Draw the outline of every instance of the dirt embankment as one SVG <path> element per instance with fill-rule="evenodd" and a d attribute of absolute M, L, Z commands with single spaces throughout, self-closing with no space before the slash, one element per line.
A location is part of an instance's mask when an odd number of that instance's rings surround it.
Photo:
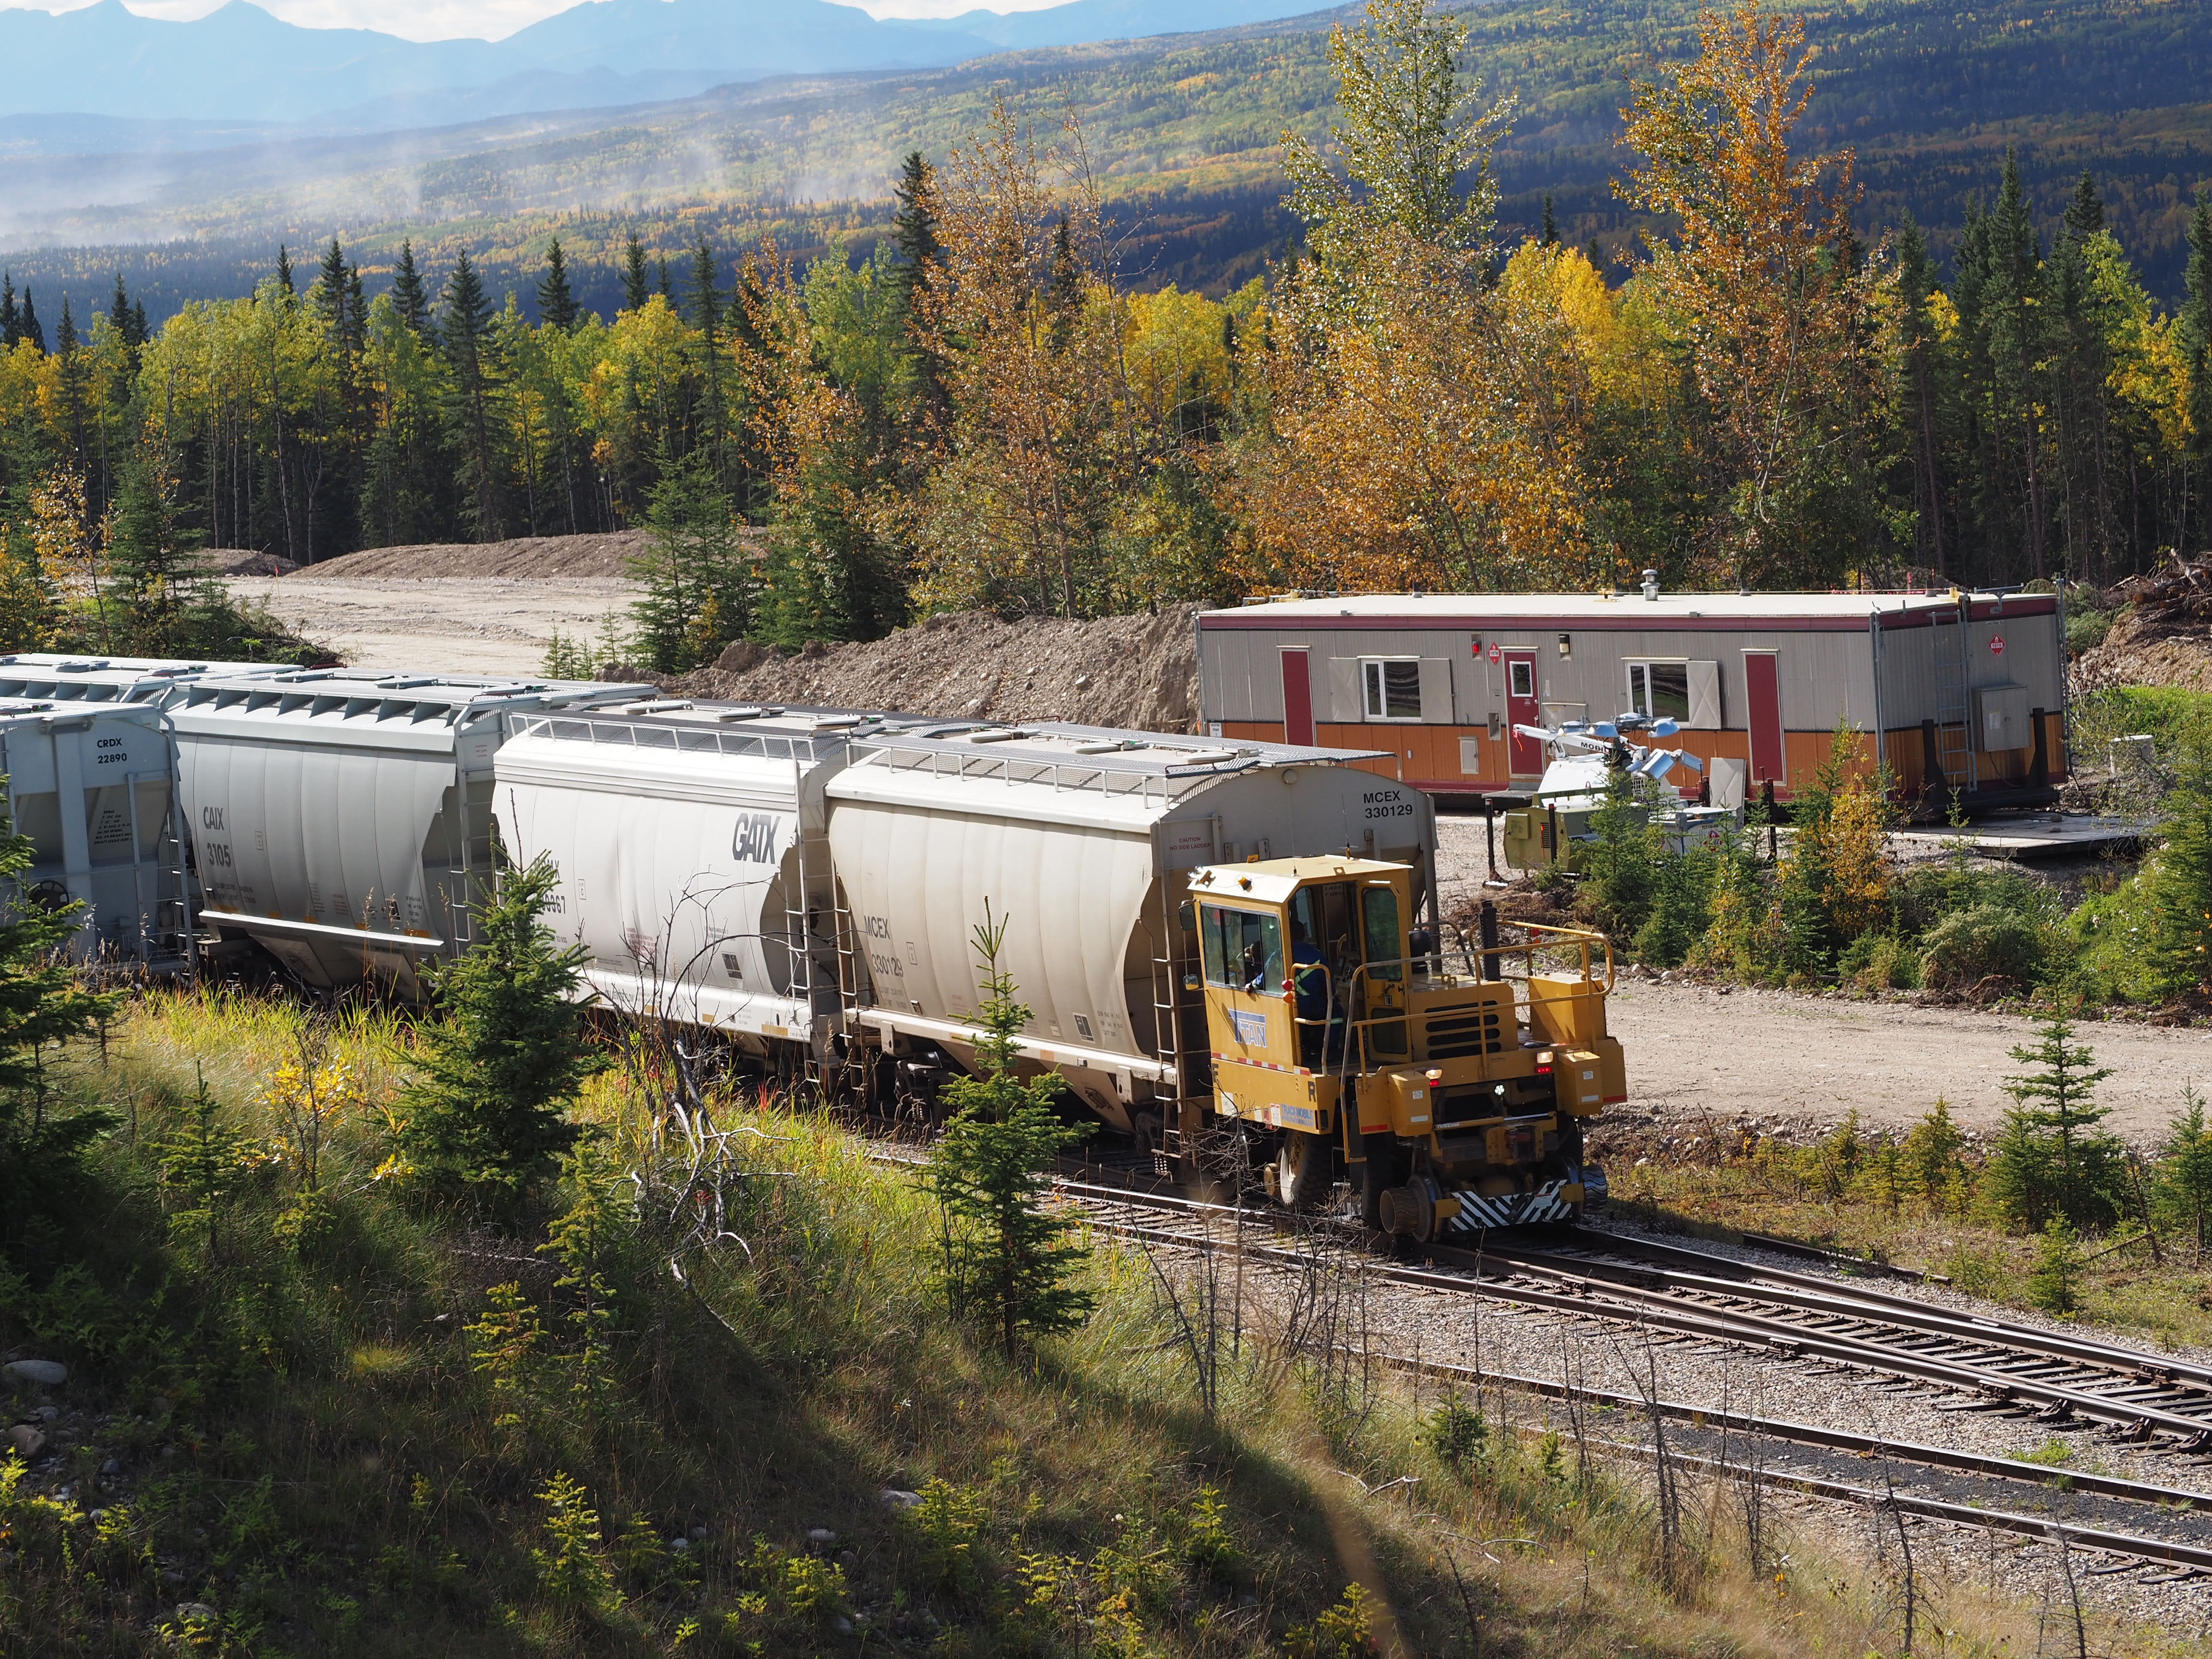
<path fill-rule="evenodd" d="M 2212 554 L 2191 560 L 2174 559 L 2157 568 L 2125 580 L 2105 596 L 2105 606 L 2119 610 L 2103 641 L 2078 659 L 2072 680 L 2076 691 L 2124 685 L 2172 686 L 2212 693 Z"/>
<path fill-rule="evenodd" d="M 367 550 L 301 568 L 295 573 L 302 580 L 346 582 L 364 580 L 444 580 L 503 577 L 626 578 L 627 562 L 644 554 L 647 533 L 641 529 L 591 534 L 525 538 L 482 544 L 412 544 Z"/>
<path fill-rule="evenodd" d="M 951 717 L 981 717 L 1010 721 L 1051 720 L 1174 732 L 1192 732 L 1199 714 L 1192 606 L 1177 606 L 1157 613 L 1079 622 L 1042 617 L 1009 622 L 979 612 L 936 616 L 877 641 L 808 647 L 793 657 L 743 642 L 730 647 L 715 665 L 678 682 L 684 695 L 787 704 L 848 707 Z"/>

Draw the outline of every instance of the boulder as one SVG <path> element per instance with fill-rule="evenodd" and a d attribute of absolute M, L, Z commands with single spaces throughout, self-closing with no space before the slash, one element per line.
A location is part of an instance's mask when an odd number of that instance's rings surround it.
<path fill-rule="evenodd" d="M 0 1376 L 11 1382 L 56 1387 L 66 1382 L 69 1374 L 68 1368 L 59 1362 L 40 1359 L 23 1359 L 0 1365 Z"/>

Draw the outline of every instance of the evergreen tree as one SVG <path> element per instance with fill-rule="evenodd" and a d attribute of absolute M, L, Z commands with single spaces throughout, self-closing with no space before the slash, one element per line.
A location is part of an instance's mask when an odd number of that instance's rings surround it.
<path fill-rule="evenodd" d="M 287 296 L 295 296 L 296 293 L 293 270 L 287 247 L 280 243 L 275 274 L 279 286 Z"/>
<path fill-rule="evenodd" d="M 1560 240 L 1554 215 L 1553 200 L 1551 192 L 1547 191 L 1543 198 L 1541 223 L 1540 235 L 1540 244 L 1547 247 L 1558 246 Z"/>
<path fill-rule="evenodd" d="M 2183 1109 L 2162 1148 L 2157 1174 L 2157 1186 L 2161 1206 L 2168 1215 L 2189 1229 L 2200 1261 L 2212 1249 L 2212 1125 L 2208 1125 L 2203 1098 L 2190 1085 L 2185 1085 Z"/>
<path fill-rule="evenodd" d="M 927 294 L 942 263 L 943 249 L 938 229 L 938 198 L 935 171 L 918 149 L 907 155 L 895 193 L 897 204 L 893 219 L 893 243 L 897 258 L 891 270 L 891 297 L 899 309 L 902 329 L 914 356 L 917 393 L 923 409 L 933 416 L 945 409 L 944 363 L 927 320 Z"/>
<path fill-rule="evenodd" d="M 672 311 L 677 310 L 677 301 L 670 263 L 665 256 L 659 256 L 655 262 L 657 278 L 654 291 L 669 307 Z"/>
<path fill-rule="evenodd" d="M 189 618 L 189 587 L 194 574 L 191 555 L 198 538 L 179 533 L 170 482 L 143 451 L 133 453 L 124 466 L 107 523 L 109 556 L 113 581 L 123 598 L 128 648 L 144 655 L 161 656 L 191 648 L 194 642 L 184 635 Z"/>
<path fill-rule="evenodd" d="M 467 952 L 430 974 L 437 1018 L 418 1028 L 411 1079 L 402 1092 L 399 1146 L 411 1181 L 439 1198 L 459 1200 L 480 1212 L 513 1215 L 579 1136 L 563 1110 L 600 1062 L 585 1048 L 581 1012 L 573 998 L 581 982 L 582 946 L 561 950 L 543 920 L 559 875 L 543 855 L 526 870 L 503 872 L 494 891 L 479 894 L 474 943 Z"/>
<path fill-rule="evenodd" d="M 31 343 L 36 351 L 42 355 L 46 354 L 47 345 L 43 328 L 36 314 L 31 291 L 27 285 L 22 293 L 19 318 L 18 338 Z"/>
<path fill-rule="evenodd" d="M 690 321 L 705 336 L 710 346 L 720 338 L 723 315 L 722 301 L 715 282 L 716 261 L 712 250 L 702 235 L 696 243 L 693 253 L 690 285 L 691 299 Z"/>
<path fill-rule="evenodd" d="M 546 275 L 538 283 L 536 290 L 542 320 L 547 325 L 564 332 L 573 329 L 578 319 L 578 310 L 566 269 L 564 253 L 556 238 L 550 241 L 545 256 Z"/>
<path fill-rule="evenodd" d="M 2191 776 L 2168 798 L 2165 841 L 2140 878 L 2150 921 L 2142 956 L 2154 992 L 2166 998 L 2212 994 L 2212 777 Z"/>
<path fill-rule="evenodd" d="M 124 280 L 118 271 L 109 315 L 109 322 L 135 363 L 137 352 L 145 344 L 143 307 L 134 310 L 128 298 Z"/>
<path fill-rule="evenodd" d="M 2063 217 L 2063 235 L 2075 243 L 2085 243 L 2106 226 L 2105 211 L 2091 170 L 2085 168 L 2077 181 L 2076 188 Z"/>
<path fill-rule="evenodd" d="M 623 270 L 623 310 L 633 312 L 643 309 L 650 296 L 646 255 L 637 235 L 633 231 L 627 239 Z"/>
<path fill-rule="evenodd" d="M 2036 1261 L 2027 1284 L 2027 1300 L 2034 1306 L 2062 1317 L 2074 1313 L 2079 1306 L 2080 1276 L 2082 1262 L 2074 1229 L 2063 1215 L 2054 1215 L 2044 1227 Z"/>
<path fill-rule="evenodd" d="M 985 921 L 975 929 L 975 946 L 982 964 L 977 1023 L 987 1034 L 975 1044 L 975 1078 L 954 1079 L 944 1091 L 952 1115 L 931 1154 L 930 1181 L 942 1210 L 943 1283 L 953 1313 L 986 1324 L 1009 1353 L 1026 1337 L 1074 1328 L 1087 1318 L 1096 1297 L 1066 1281 L 1089 1253 L 1070 1238 L 1070 1222 L 1046 1207 L 1050 1176 L 1060 1151 L 1088 1135 L 1091 1126 L 1063 1124 L 1053 1109 L 1063 1083 L 1050 1071 L 1024 1083 L 1017 1073 L 1018 1039 L 1031 1012 L 1016 1000 L 1017 987 L 1002 964 L 1006 921 L 992 918 L 987 903 Z"/>
<path fill-rule="evenodd" d="M 2114 1215 L 2121 1176 L 2123 1152 L 2115 1138 L 2097 1129 L 2106 1112 L 2094 1104 L 2094 1088 L 2112 1074 L 2110 1069 L 2094 1067 L 2093 1052 L 2071 1042 L 2075 1027 L 2061 1015 L 2044 1018 L 2038 1042 L 2009 1049 L 2014 1060 L 2034 1069 L 2005 1078 L 2003 1085 L 2017 1103 L 2007 1112 L 1988 1177 L 1992 1199 L 2008 1218 L 2039 1231 L 2055 1217 L 2077 1228 L 2100 1224 Z"/>
<path fill-rule="evenodd" d="M 723 303 L 715 282 L 716 258 L 702 235 L 695 245 L 690 274 L 691 322 L 700 335 L 700 364 L 704 392 L 698 422 L 719 481 L 725 474 L 725 444 L 726 421 L 723 375 L 726 358 L 723 339 Z"/>
<path fill-rule="evenodd" d="M 1948 422 L 1942 398 L 1942 337 L 1936 315 L 1936 296 L 1941 292 L 1939 274 L 1924 235 L 1908 211 L 1896 234 L 1896 258 L 1904 352 L 1902 405 L 1909 433 L 1916 562 L 1942 574 L 1948 570 L 1947 516 L 1951 509 L 1945 464 Z"/>
<path fill-rule="evenodd" d="M 133 301 L 132 307 L 133 337 L 138 347 L 143 347 L 151 337 L 143 299 Z"/>
<path fill-rule="evenodd" d="M 1971 451 L 1972 511 L 1961 516 L 1978 531 L 1978 563 L 1988 580 L 2021 580 L 2048 574 L 2047 509 L 2041 366 L 2045 359 L 2044 286 L 2040 250 L 2014 151 L 2008 149 L 1996 207 L 1987 214 L 1971 213 L 1960 240 L 1953 298 L 1959 314 Z"/>
<path fill-rule="evenodd" d="M 392 296 L 403 322 L 419 337 L 428 339 L 431 337 L 430 303 L 428 290 L 412 255 L 411 240 L 404 240 L 395 267 Z"/>
<path fill-rule="evenodd" d="M 629 566 L 644 591 L 630 609 L 646 666 L 659 673 L 682 673 L 714 660 L 726 645 L 751 631 L 754 603 L 752 565 L 738 536 L 733 504 L 719 486 L 707 456 L 696 453 L 681 459 L 662 455 L 659 478 L 650 495 L 646 519 L 647 551 Z"/>
<path fill-rule="evenodd" d="M 466 250 L 462 250 L 447 283 L 437 332 L 451 374 L 453 416 L 449 423 L 460 451 L 460 482 L 466 494 L 465 511 L 478 541 L 498 540 L 503 534 L 499 498 L 499 428 L 493 409 L 497 394 L 491 307 Z"/>
<path fill-rule="evenodd" d="M 349 317 L 350 294 L 347 278 L 347 267 L 338 239 L 333 236 L 320 262 L 318 282 L 312 293 L 316 311 L 322 318 L 331 338 L 343 343 L 353 334 Z"/>
<path fill-rule="evenodd" d="M 55 421 L 76 464 L 90 477 L 97 458 L 92 452 L 97 406 L 92 365 L 74 324 L 70 301 L 65 294 L 55 342 L 58 365 Z M 100 481 L 100 493 L 105 494 L 105 479 Z"/>
<path fill-rule="evenodd" d="M 2197 193 L 2188 224 L 2184 303 L 2176 319 L 2177 331 L 2186 362 L 2191 431 L 2189 439 L 2189 477 L 2184 490 L 2182 544 L 2200 545 L 2206 540 L 2206 526 L 2212 526 L 2212 185 L 2203 185 Z"/>
<path fill-rule="evenodd" d="M 21 337 L 20 319 L 11 272 L 0 274 L 0 350 L 11 350 Z"/>
<path fill-rule="evenodd" d="M 111 1109 L 63 1111 L 50 1093 L 45 1063 L 46 1052 L 86 1033 L 108 1006 L 104 999 L 88 994 L 67 957 L 67 947 L 85 918 L 79 902 L 54 908 L 21 901 L 20 886 L 37 856 L 33 843 L 0 817 L 0 885 L 11 897 L 0 909 L 0 1247 L 13 1254 L 34 1221 L 68 1218 L 76 1210 L 78 1178 L 90 1146 L 119 1121 Z"/>

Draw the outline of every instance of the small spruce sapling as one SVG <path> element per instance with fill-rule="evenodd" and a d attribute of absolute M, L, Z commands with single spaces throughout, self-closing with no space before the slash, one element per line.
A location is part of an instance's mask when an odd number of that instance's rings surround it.
<path fill-rule="evenodd" d="M 2212 1247 L 2212 1125 L 2208 1125 L 2204 1101 L 2191 1085 L 2185 1085 L 2182 1109 L 2160 1152 L 2155 1176 L 2155 1188 L 2161 1208 L 2174 1220 L 2187 1228 L 2200 1260 Z"/>
<path fill-rule="evenodd" d="M 1091 1133 L 1091 1126 L 1065 1124 L 1053 1109 L 1062 1083 L 1050 1072 L 1024 1082 L 1017 1073 L 1017 1036 L 1030 1018 L 1003 962 L 1006 919 L 993 919 L 987 903 L 985 921 L 974 929 L 975 947 L 981 962 L 980 1024 L 985 1033 L 975 1047 L 976 1077 L 951 1081 L 944 1092 L 953 1114 L 931 1154 L 930 1179 L 942 1212 L 943 1284 L 955 1316 L 973 1316 L 995 1329 L 1003 1347 L 1011 1353 L 1024 1338 L 1073 1328 L 1085 1322 L 1096 1300 L 1091 1292 L 1066 1282 L 1090 1253 L 1069 1239 L 1069 1223 L 1045 1208 L 1049 1174 L 1060 1151 Z"/>
<path fill-rule="evenodd" d="M 434 972 L 432 985 L 439 1018 L 421 1028 L 412 1060 L 416 1074 L 401 1094 L 398 1140 L 406 1174 L 418 1187 L 489 1213 L 512 1213 L 578 1138 L 563 1109 L 604 1060 L 585 1047 L 580 1012 L 570 997 L 580 981 L 582 947 L 559 948 L 542 919 L 558 878 L 551 862 L 542 856 L 526 869 L 504 872 L 477 914 L 477 941 L 465 954 Z"/>
<path fill-rule="evenodd" d="M 568 1292 L 573 1303 L 565 1317 L 576 1342 L 568 1358 L 572 1369 L 572 1395 L 596 1419 L 611 1407 L 613 1380 L 607 1337 L 617 1294 L 603 1270 L 613 1269 L 621 1242 L 631 1235 L 635 1217 L 625 1212 L 623 1171 L 597 1136 L 581 1139 L 562 1165 L 572 1197 L 569 1207 L 550 1228 L 550 1240 L 540 1249 L 555 1255 L 566 1271 L 556 1280 L 556 1290 Z"/>
<path fill-rule="evenodd" d="M 2106 1113 L 2094 1104 L 2094 1087 L 2112 1074 L 2110 1068 L 2095 1067 L 2092 1050 L 2071 1042 L 2075 1027 L 2062 1016 L 2044 1019 L 2038 1042 L 2009 1049 L 2012 1058 L 2031 1069 L 2002 1080 L 2017 1103 L 2007 1112 L 1990 1171 L 1990 1190 L 2000 1211 L 2011 1219 L 2039 1231 L 2054 1214 L 2077 1228 L 2100 1224 L 2112 1218 L 2122 1178 L 2120 1143 L 2096 1127 Z"/>
<path fill-rule="evenodd" d="M 2036 1262 L 2027 1284 L 2027 1298 L 2033 1305 L 2055 1315 L 2068 1316 L 2078 1310 L 2080 1279 L 2082 1261 L 2075 1231 L 2063 1215 L 2054 1215 L 2045 1227 L 2039 1245 Z"/>

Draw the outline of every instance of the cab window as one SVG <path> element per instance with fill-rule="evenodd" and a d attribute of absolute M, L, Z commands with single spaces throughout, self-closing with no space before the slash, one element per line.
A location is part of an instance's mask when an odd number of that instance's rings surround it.
<path fill-rule="evenodd" d="M 1275 915 L 1208 905 L 1201 908 L 1200 933 L 1204 974 L 1206 984 L 1261 993 L 1279 987 L 1285 976 L 1280 921 Z"/>
<path fill-rule="evenodd" d="M 1403 972 L 1400 961 L 1405 954 L 1399 923 L 1399 908 L 1395 889 L 1384 885 L 1363 889 L 1362 907 L 1365 953 L 1370 980 L 1397 981 Z"/>

